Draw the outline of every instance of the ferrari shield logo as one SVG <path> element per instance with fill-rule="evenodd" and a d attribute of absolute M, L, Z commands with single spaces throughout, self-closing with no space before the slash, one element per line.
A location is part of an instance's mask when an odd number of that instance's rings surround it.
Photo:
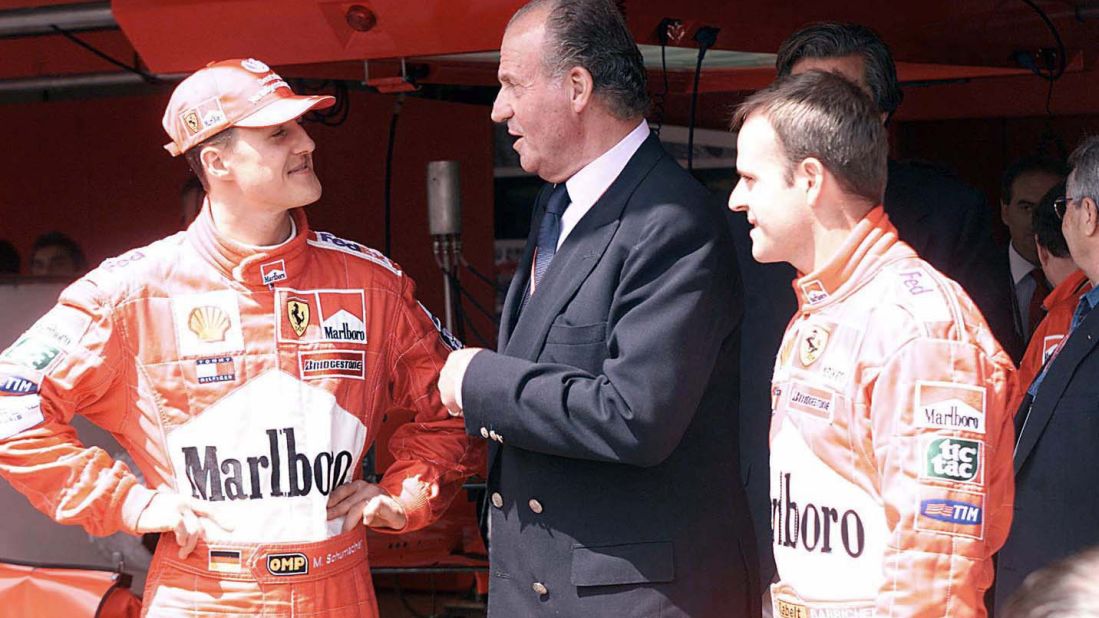
<path fill-rule="evenodd" d="M 809 366 L 819 358 L 827 344 L 830 334 L 826 328 L 818 325 L 811 325 L 805 333 L 802 340 L 802 344 L 799 350 L 799 358 L 803 366 Z"/>
<path fill-rule="evenodd" d="M 199 133 L 203 128 L 202 124 L 195 109 L 190 109 L 181 117 L 184 123 L 192 133 Z"/>
<path fill-rule="evenodd" d="M 310 309 L 307 302 L 296 298 L 290 297 L 287 301 L 286 307 L 289 320 L 292 328 L 299 338 L 305 333 L 309 324 L 310 316 Z"/>

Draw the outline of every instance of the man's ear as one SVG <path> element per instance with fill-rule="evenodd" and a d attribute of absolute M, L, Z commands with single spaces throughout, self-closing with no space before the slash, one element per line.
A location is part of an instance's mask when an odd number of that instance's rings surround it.
<path fill-rule="evenodd" d="M 1081 210 L 1079 219 L 1080 230 L 1087 236 L 1095 236 L 1099 230 L 1099 207 L 1094 198 L 1088 197 L 1082 197 L 1080 206 Z"/>
<path fill-rule="evenodd" d="M 796 176 L 800 177 L 800 181 L 803 185 L 806 192 L 807 202 L 812 206 L 816 204 L 820 197 L 823 187 L 823 183 L 825 179 L 825 169 L 820 160 L 814 157 L 809 157 L 800 162 L 796 169 Z"/>
<path fill-rule="evenodd" d="M 1050 253 L 1044 246 L 1039 243 L 1037 235 L 1034 235 L 1034 240 L 1040 267 L 1044 270 L 1050 258 Z"/>
<path fill-rule="evenodd" d="M 574 113 L 580 113 L 590 105 L 593 96 L 594 82 L 590 72 L 586 69 L 579 66 L 575 66 L 566 73 L 566 80 L 565 87 L 567 88 L 572 109 Z"/>
<path fill-rule="evenodd" d="M 226 160 L 223 146 L 207 145 L 201 151 L 199 157 L 201 163 L 208 178 L 215 178 L 219 180 L 227 180 L 231 175 L 231 170 Z"/>
<path fill-rule="evenodd" d="M 1005 226 L 1008 225 L 1007 216 L 1009 204 L 1000 200 L 1000 211 L 1001 221 Z"/>

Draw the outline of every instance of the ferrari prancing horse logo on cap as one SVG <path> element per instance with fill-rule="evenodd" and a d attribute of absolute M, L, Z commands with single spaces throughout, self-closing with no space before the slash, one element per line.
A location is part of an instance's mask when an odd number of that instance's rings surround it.
<path fill-rule="evenodd" d="M 182 119 L 184 123 L 192 133 L 198 134 L 203 128 L 197 113 L 194 109 L 192 109 L 183 114 Z"/>
<path fill-rule="evenodd" d="M 830 334 L 826 328 L 818 325 L 811 325 L 806 332 L 802 340 L 802 344 L 799 350 L 799 358 L 803 366 L 807 367 L 813 363 L 819 358 L 828 342 Z"/>
<path fill-rule="evenodd" d="M 309 304 L 303 300 L 291 297 L 287 301 L 286 307 L 291 326 L 296 335 L 300 337 L 304 334 L 309 324 L 310 314 Z"/>

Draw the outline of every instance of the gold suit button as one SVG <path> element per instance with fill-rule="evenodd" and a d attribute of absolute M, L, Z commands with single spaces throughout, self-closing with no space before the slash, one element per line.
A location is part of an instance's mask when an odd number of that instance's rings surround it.
<path fill-rule="evenodd" d="M 539 501 L 535 499 L 531 499 L 528 503 L 529 508 L 536 514 L 541 514 L 543 511 L 543 506 Z"/>
<path fill-rule="evenodd" d="M 546 586 L 540 582 L 536 582 L 532 584 L 532 590 L 539 595 L 548 595 L 548 590 Z"/>

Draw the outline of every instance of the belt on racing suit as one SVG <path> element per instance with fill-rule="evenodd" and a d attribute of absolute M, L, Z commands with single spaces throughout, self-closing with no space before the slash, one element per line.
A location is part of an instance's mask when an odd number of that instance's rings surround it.
<path fill-rule="evenodd" d="M 366 551 L 365 528 L 359 528 L 321 542 L 261 544 L 216 542 L 210 544 L 200 541 L 187 558 L 178 559 L 178 546 L 171 534 L 165 534 L 162 538 L 159 558 L 166 567 L 206 577 L 223 580 L 251 581 L 268 584 L 307 582 L 324 579 L 366 563 Z"/>
<path fill-rule="evenodd" d="M 850 602 L 818 601 L 806 601 L 801 599 L 787 588 L 780 590 L 778 585 L 773 585 L 771 589 L 773 612 L 774 618 L 872 618 L 875 614 L 875 606 L 873 602 L 855 601 Z"/>

